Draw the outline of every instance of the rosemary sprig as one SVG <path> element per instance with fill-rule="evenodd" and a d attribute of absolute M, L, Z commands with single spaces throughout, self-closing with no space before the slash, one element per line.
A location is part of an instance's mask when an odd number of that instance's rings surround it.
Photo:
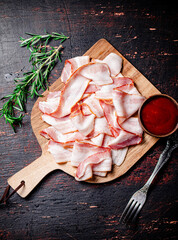
<path fill-rule="evenodd" d="M 55 40 L 60 40 L 61 43 L 63 42 L 68 38 L 63 34 L 54 33 L 50 34 L 43 35 L 31 34 L 27 33 L 32 37 L 25 39 L 21 38 L 21 46 L 26 46 L 30 50 L 31 54 L 29 60 L 32 64 L 32 68 L 30 71 L 23 74 L 23 77 L 15 78 L 14 81 L 16 85 L 12 93 L 5 96 L 0 100 L 5 99 L 6 101 L 3 106 L 0 110 L 0 118 L 4 116 L 6 123 L 8 122 L 12 127 L 15 132 L 15 125 L 21 126 L 24 115 L 20 112 L 25 112 L 25 107 L 28 97 L 42 96 L 39 92 L 40 89 L 46 90 L 48 86 L 48 77 L 50 73 L 56 64 L 57 60 L 61 60 L 61 52 L 62 48 L 63 48 L 61 44 L 58 47 L 51 47 L 47 46 L 50 40 L 54 39 Z M 17 113 L 19 115 L 16 117 Z"/>
<path fill-rule="evenodd" d="M 17 107 L 12 103 L 14 102 L 13 97 L 13 96 L 4 104 L 2 109 L 0 109 L 1 115 L 0 117 L 4 117 L 5 118 L 5 122 L 10 124 L 14 131 L 15 133 L 15 129 L 14 125 L 17 124 L 20 126 L 21 126 L 22 120 L 24 116 L 21 112 L 18 117 L 15 117 L 14 114 L 14 109 Z"/>
<path fill-rule="evenodd" d="M 45 42 L 45 46 L 49 41 L 49 40 L 53 39 L 54 40 L 60 40 L 62 44 L 62 42 L 66 41 L 65 40 L 69 38 L 62 33 L 61 34 L 54 32 L 51 33 L 53 34 L 37 35 L 39 34 L 25 33 L 30 36 L 31 36 L 30 38 L 26 39 L 25 39 L 21 37 L 20 38 L 21 42 L 20 46 L 22 47 L 27 46 L 28 49 L 30 46 L 34 46 L 38 43 L 43 42 Z"/>

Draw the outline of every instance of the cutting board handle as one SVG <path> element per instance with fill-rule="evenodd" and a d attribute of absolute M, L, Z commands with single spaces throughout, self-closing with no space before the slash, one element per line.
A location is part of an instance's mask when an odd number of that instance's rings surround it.
<path fill-rule="evenodd" d="M 50 157 L 49 156 L 50 153 L 47 152 L 43 154 L 40 157 L 24 168 L 12 176 L 8 179 L 8 184 L 14 189 L 22 182 L 20 181 L 25 181 L 25 185 L 20 188 L 17 192 L 23 198 L 27 196 L 37 185 L 45 176 L 54 170 L 58 169 L 56 162 Z"/>

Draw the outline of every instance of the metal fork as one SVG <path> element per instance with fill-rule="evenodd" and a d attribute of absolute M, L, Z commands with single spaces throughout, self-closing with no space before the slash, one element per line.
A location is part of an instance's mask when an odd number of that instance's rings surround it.
<path fill-rule="evenodd" d="M 164 150 L 161 154 L 157 163 L 155 167 L 153 172 L 148 180 L 143 187 L 133 194 L 130 200 L 124 210 L 120 218 L 119 222 L 134 222 L 142 208 L 146 200 L 148 190 L 153 180 L 159 171 L 163 166 L 169 159 L 171 155 L 172 151 L 178 147 L 177 138 L 177 134 L 174 134 L 169 137 L 168 138 L 165 149 Z"/>

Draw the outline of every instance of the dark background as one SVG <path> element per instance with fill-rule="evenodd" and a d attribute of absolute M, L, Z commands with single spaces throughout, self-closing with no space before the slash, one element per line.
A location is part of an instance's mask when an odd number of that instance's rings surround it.
<path fill-rule="evenodd" d="M 44 30 L 51 31 L 62 32 L 71 38 L 63 44 L 65 46 L 62 64 L 58 64 L 49 79 L 51 85 L 60 75 L 65 59 L 84 54 L 99 38 L 105 38 L 141 72 L 162 92 L 176 98 L 176 46 L 177 42 L 176 21 L 176 2 L 166 1 L 90 1 L 64 0 L 60 1 L 54 0 L 39 1 L 33 0 L 26 1 L 14 0 L 0 0 L 0 98 L 9 93 L 14 89 L 13 79 L 17 76 L 21 76 L 23 72 L 28 71 L 30 67 L 28 60 L 29 54 L 28 50 L 19 47 L 19 36 L 26 37 L 25 32 L 43 34 Z M 155 180 L 150 192 L 146 203 L 135 226 L 124 226 L 119 223 L 119 218 L 131 195 L 143 185 L 151 174 L 159 156 L 165 145 L 167 139 L 162 139 L 123 176 L 110 183 L 98 185 L 76 182 L 74 178 L 60 171 L 56 171 L 47 176 L 29 196 L 25 199 L 20 198 L 16 193 L 6 205 L 0 205 L 0 239 L 116 239 L 134 240 L 143 239 L 154 239 L 159 240 L 177 239 L 176 231 L 177 225 L 177 175 L 178 165 L 176 160 L 177 154 L 173 153 L 171 159 Z M 0 195 L 2 195 L 7 183 L 6 179 L 40 156 L 41 151 L 33 133 L 30 122 L 30 113 L 35 100 L 29 100 L 27 106 L 27 112 L 23 122 L 23 127 L 18 129 L 15 135 L 9 125 L 5 123 L 4 119 L 0 119 Z M 0 104 L 1 108 L 3 103 L 1 100 Z"/>

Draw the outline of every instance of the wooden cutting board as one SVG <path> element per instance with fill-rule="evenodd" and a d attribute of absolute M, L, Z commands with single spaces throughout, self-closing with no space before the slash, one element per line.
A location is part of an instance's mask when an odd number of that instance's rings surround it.
<path fill-rule="evenodd" d="M 17 193 L 22 197 L 26 197 L 43 178 L 49 173 L 54 170 L 59 169 L 73 176 L 76 169 L 71 166 L 70 162 L 63 164 L 57 164 L 53 158 L 53 157 L 47 150 L 47 140 L 38 133 L 49 125 L 45 123 L 40 119 L 42 114 L 39 109 L 38 106 L 39 101 L 45 101 L 49 91 L 55 91 L 60 90 L 64 84 L 58 78 L 52 85 L 49 90 L 44 92 L 44 98 L 40 97 L 36 102 L 32 110 L 31 117 L 31 122 L 32 128 L 41 147 L 42 151 L 41 157 L 37 159 L 26 167 L 24 168 L 8 179 L 8 184 L 14 189 L 19 185 L 22 180 L 25 180 L 25 185 Z M 123 63 L 122 74 L 133 79 L 136 86 L 140 93 L 147 98 L 152 95 L 161 93 L 126 59 L 108 42 L 104 39 L 101 39 L 95 43 L 84 55 L 88 55 L 93 58 L 104 59 L 109 53 L 113 52 L 117 54 L 122 57 Z M 112 171 L 108 173 L 107 177 L 99 177 L 97 176 L 87 182 L 96 183 L 105 183 L 117 178 L 125 173 L 158 141 L 158 138 L 155 138 L 146 134 L 144 134 L 143 140 L 141 144 L 134 146 L 130 147 L 125 160 L 120 167 L 114 165 Z"/>

